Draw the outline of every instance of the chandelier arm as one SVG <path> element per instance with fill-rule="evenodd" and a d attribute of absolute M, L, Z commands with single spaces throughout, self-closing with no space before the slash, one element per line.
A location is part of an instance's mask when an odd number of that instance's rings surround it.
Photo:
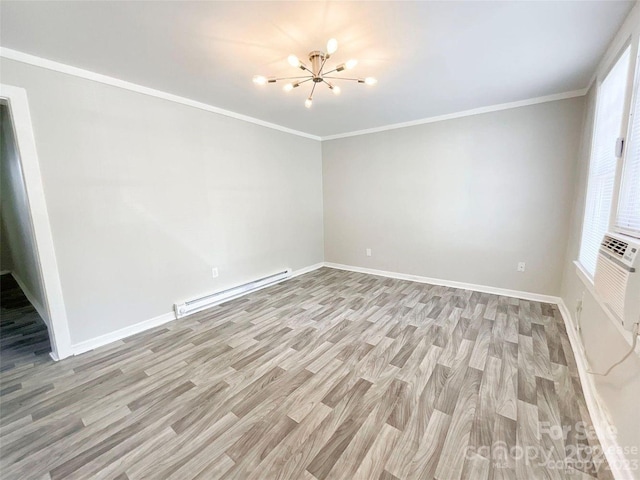
<path fill-rule="evenodd" d="M 364 82 L 364 80 L 360 78 L 356 78 L 340 77 L 326 77 L 326 76 L 322 78 L 327 78 L 331 79 L 355 81 L 360 82 Z"/>
<path fill-rule="evenodd" d="M 315 89 L 317 85 L 317 83 L 314 83 L 310 94 L 309 97 L 309 99 L 312 99 Z"/>
<path fill-rule="evenodd" d="M 323 59 L 323 61 L 320 67 L 318 75 L 321 77 L 325 74 L 323 74 L 323 69 L 326 63 L 326 62 L 330 56 L 331 55 L 325 55 Z"/>
<path fill-rule="evenodd" d="M 324 78 L 326 77 L 322 77 L 322 82 L 326 83 L 329 87 L 329 88 L 333 89 L 334 87 L 334 85 L 329 82 Z"/>
<path fill-rule="evenodd" d="M 324 73 L 323 76 L 326 75 L 328 75 L 337 71 L 338 71 L 337 68 L 334 68 L 334 69 Z"/>
<path fill-rule="evenodd" d="M 308 72 L 313 76 L 314 74 L 315 73 L 301 61 L 300 62 L 299 68 Z"/>
<path fill-rule="evenodd" d="M 311 79 L 314 77 L 307 75 L 303 76 L 289 77 L 281 77 L 275 78 L 272 80 L 278 81 L 285 80 L 304 79 Z"/>

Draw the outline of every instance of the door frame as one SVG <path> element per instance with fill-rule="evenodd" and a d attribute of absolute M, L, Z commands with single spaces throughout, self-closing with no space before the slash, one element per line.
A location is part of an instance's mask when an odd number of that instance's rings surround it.
<path fill-rule="evenodd" d="M 50 355 L 55 361 L 73 355 L 68 321 L 58 267 L 49 216 L 44 191 L 26 89 L 0 83 L 0 98 L 7 102 L 13 124 L 16 145 L 25 185 L 29 215 L 34 238 L 36 262 L 40 270 L 40 277 L 44 294 L 44 308 L 49 317 L 49 334 L 52 351 Z"/>

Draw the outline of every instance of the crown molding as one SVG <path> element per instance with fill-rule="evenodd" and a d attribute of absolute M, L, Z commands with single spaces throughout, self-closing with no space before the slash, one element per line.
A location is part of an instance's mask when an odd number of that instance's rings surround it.
<path fill-rule="evenodd" d="M 11 49 L 4 47 L 0 47 L 0 57 L 105 84 L 181 104 L 206 111 L 291 134 L 319 141 L 325 141 L 374 133 L 471 116 L 577 97 L 587 94 L 588 88 L 539 97 L 477 108 L 438 116 L 428 117 L 416 120 L 367 129 L 326 136 L 319 136 L 296 130 L 200 102 L 112 77 Z"/>
<path fill-rule="evenodd" d="M 252 117 L 179 96 L 112 77 L 47 59 L 4 47 L 0 47 L 0 57 L 20 62 L 93 81 L 120 88 L 170 101 L 202 110 L 218 114 L 283 132 L 319 141 L 321 137 L 265 121 Z"/>
<path fill-rule="evenodd" d="M 587 93 L 587 89 L 582 89 L 528 99 L 483 107 L 437 116 L 399 123 L 389 125 L 322 137 L 322 141 L 332 140 L 381 132 L 408 127 L 449 120 L 470 116 L 500 111 L 543 103 L 583 96 Z"/>

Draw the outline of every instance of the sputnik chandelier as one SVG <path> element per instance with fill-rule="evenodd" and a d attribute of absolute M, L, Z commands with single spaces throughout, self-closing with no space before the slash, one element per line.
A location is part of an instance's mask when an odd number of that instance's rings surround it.
<path fill-rule="evenodd" d="M 339 95 L 341 91 L 340 87 L 334 84 L 334 80 L 340 80 L 355 81 L 359 83 L 370 85 L 374 85 L 378 82 L 374 77 L 360 78 L 351 78 L 339 76 L 333 76 L 345 70 L 352 70 L 357 64 L 357 60 L 349 60 L 336 66 L 335 68 L 325 71 L 325 64 L 337 50 L 338 44 L 337 39 L 330 39 L 327 44 L 327 49 L 326 53 L 321 51 L 311 51 L 308 56 L 311 67 L 309 67 L 294 55 L 289 55 L 288 60 L 289 64 L 294 67 L 302 70 L 307 73 L 301 76 L 285 77 L 279 78 L 257 75 L 253 77 L 253 82 L 258 85 L 263 85 L 280 81 L 288 81 L 283 88 L 284 92 L 289 92 L 303 84 L 309 82 L 314 82 L 309 96 L 305 101 L 305 107 L 311 108 L 313 101 L 313 97 L 316 87 L 323 82 L 334 94 Z"/>

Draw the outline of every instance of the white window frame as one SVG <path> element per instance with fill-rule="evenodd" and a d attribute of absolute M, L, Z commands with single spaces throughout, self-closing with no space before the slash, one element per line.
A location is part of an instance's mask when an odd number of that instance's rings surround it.
<path fill-rule="evenodd" d="M 626 120 L 623 124 L 621 135 L 624 139 L 624 147 L 622 157 L 618 162 L 616 176 L 616 180 L 614 185 L 613 206 L 610 221 L 610 229 L 615 232 L 634 237 L 639 238 L 638 232 L 633 231 L 620 227 L 616 224 L 618 212 L 620 208 L 620 196 L 625 163 L 627 159 L 629 140 L 629 136 L 635 115 L 640 115 L 640 111 L 633 111 L 636 100 L 636 96 L 640 95 L 640 39 L 635 40 L 624 45 L 631 45 L 629 70 L 629 74 L 625 99 L 625 116 Z"/>
<path fill-rule="evenodd" d="M 593 285 L 593 274 L 582 264 L 580 260 L 585 224 L 588 194 L 590 187 L 592 162 L 595 149 L 596 133 L 601 86 L 603 82 L 625 52 L 629 48 L 629 63 L 628 74 L 620 132 L 619 136 L 626 138 L 627 131 L 630 124 L 628 120 L 631 106 L 631 94 L 634 88 L 633 82 L 635 75 L 638 52 L 638 41 L 630 36 L 624 42 L 617 51 L 616 55 L 611 58 L 606 68 L 596 76 L 595 84 L 596 84 L 594 116 L 590 134 L 591 138 L 589 152 L 586 187 L 583 200 L 582 223 L 580 233 L 580 243 L 576 262 L 589 281 Z M 615 170 L 613 191 L 608 222 L 608 231 L 614 231 L 615 220 L 619 198 L 619 192 L 621 184 L 623 159 L 625 151 L 623 157 L 617 159 Z"/>

